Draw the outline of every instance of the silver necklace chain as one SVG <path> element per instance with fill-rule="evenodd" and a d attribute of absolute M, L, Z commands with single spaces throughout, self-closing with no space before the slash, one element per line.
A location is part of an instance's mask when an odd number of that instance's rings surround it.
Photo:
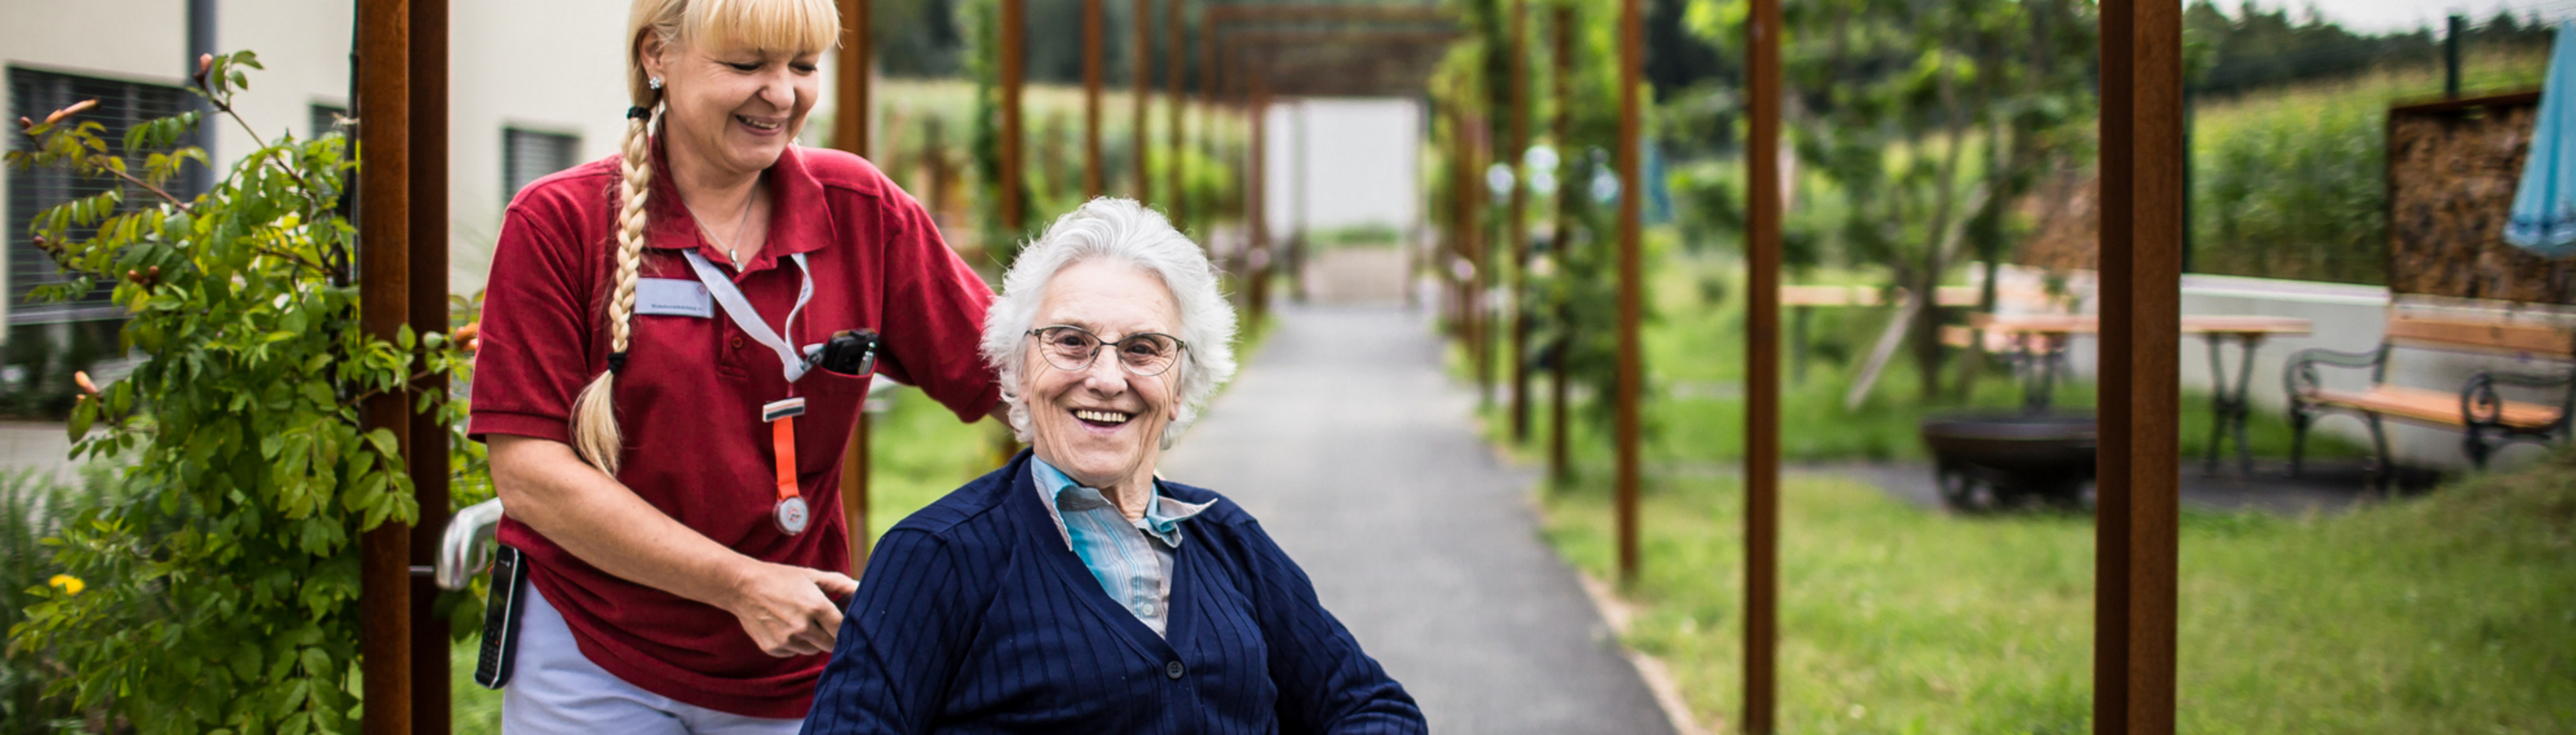
<path fill-rule="evenodd" d="M 743 259 L 738 250 L 738 245 L 748 224 L 748 215 L 760 192 L 756 182 L 754 188 L 746 198 L 742 210 L 738 215 L 737 227 L 731 242 L 718 236 L 703 217 L 698 215 L 693 205 L 689 205 L 683 200 L 684 206 L 688 208 L 700 231 L 724 249 L 733 265 L 738 271 L 743 265 Z"/>

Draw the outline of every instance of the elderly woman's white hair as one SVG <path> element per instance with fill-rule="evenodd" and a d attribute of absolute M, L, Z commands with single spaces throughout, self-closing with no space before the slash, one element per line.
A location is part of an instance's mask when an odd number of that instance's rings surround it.
<path fill-rule="evenodd" d="M 1058 272 L 1073 264 L 1098 260 L 1124 262 L 1156 275 L 1175 297 L 1181 319 L 1176 336 L 1188 346 L 1179 365 L 1174 393 L 1180 405 L 1176 420 L 1166 426 L 1160 443 L 1167 448 L 1197 419 L 1199 412 L 1237 368 L 1232 349 L 1238 319 L 1219 287 L 1218 273 L 1198 245 L 1174 229 L 1162 215 L 1128 199 L 1102 197 L 1093 200 L 1056 220 L 1037 240 L 1021 252 L 1003 279 L 1001 292 L 989 309 L 979 350 L 997 373 L 1015 435 L 1023 442 L 1029 441 L 1030 414 L 1026 402 L 1017 392 L 1022 383 L 1027 331 L 1037 326 L 1033 323 L 1049 282 Z"/>

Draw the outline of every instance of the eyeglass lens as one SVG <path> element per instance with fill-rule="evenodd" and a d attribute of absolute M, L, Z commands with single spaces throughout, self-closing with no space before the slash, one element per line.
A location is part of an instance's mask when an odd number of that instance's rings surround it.
<path fill-rule="evenodd" d="M 1110 345 L 1122 367 L 1132 373 L 1142 376 L 1153 376 L 1168 370 L 1175 361 L 1179 350 L 1179 342 L 1170 336 L 1154 333 L 1130 335 Z M 1048 361 L 1057 368 L 1070 371 L 1079 371 L 1089 368 L 1103 343 L 1098 337 L 1078 328 L 1066 326 L 1041 328 L 1036 332 Z"/>

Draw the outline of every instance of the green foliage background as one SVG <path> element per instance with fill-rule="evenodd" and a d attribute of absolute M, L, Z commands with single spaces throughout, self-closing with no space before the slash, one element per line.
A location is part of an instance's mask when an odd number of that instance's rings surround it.
<path fill-rule="evenodd" d="M 63 673 L 47 690 L 143 733 L 328 733 L 355 727 L 359 534 L 385 522 L 412 522 L 419 513 L 392 432 L 361 430 L 360 405 L 431 375 L 461 375 L 465 355 L 442 335 L 402 332 L 390 341 L 361 332 L 353 261 L 355 231 L 338 206 L 357 164 L 339 135 L 306 141 L 284 136 L 241 158 L 208 193 L 189 202 L 170 197 L 159 186 L 188 163 L 206 164 L 203 151 L 178 145 L 202 119 L 190 113 L 141 125 L 115 146 L 75 113 L 27 127 L 39 149 L 8 154 L 13 167 L 50 166 L 123 182 L 120 188 L 45 211 L 32 233 L 72 280 L 37 296 L 64 299 L 113 278 L 113 299 L 130 312 L 121 339 L 148 358 L 128 377 L 84 398 L 71 414 L 74 454 L 123 465 L 119 502 L 80 506 L 45 543 L 61 570 L 87 582 L 82 593 L 44 587 L 10 633 L 9 649 L 46 658 Z M 194 87 L 221 116 L 252 130 L 231 108 L 259 61 L 244 52 L 207 59 Z M 463 404 L 427 393 L 415 407 L 457 424 Z M 144 154 L 142 170 L 129 170 L 127 154 Z"/>

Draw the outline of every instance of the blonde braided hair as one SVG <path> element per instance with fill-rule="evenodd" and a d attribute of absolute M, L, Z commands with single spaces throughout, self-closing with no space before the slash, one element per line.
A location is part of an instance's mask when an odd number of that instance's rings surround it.
<path fill-rule="evenodd" d="M 623 139 L 621 164 L 622 186 L 612 291 L 606 307 L 610 338 L 610 369 L 600 374 L 580 392 L 573 406 L 573 448 L 585 460 L 613 477 L 618 470 L 622 436 L 612 405 L 614 378 L 621 371 L 632 340 L 632 318 L 646 231 L 653 170 L 650 157 L 651 133 L 664 108 L 657 100 L 646 115 L 632 116 Z"/>

